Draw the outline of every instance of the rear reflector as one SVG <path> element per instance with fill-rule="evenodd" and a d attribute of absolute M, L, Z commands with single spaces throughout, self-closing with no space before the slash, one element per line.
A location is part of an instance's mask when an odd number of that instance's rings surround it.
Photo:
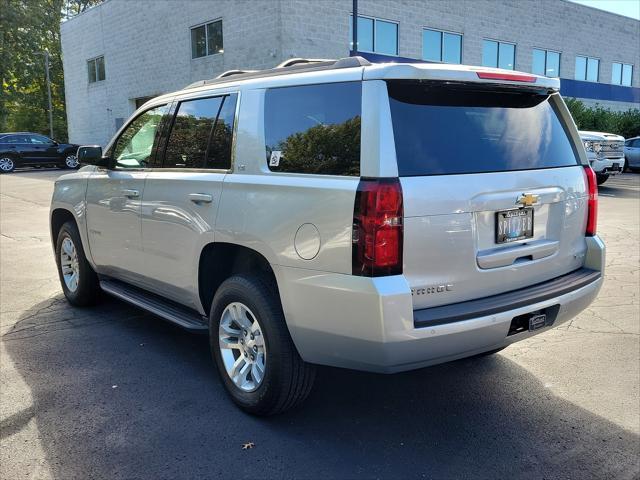
<path fill-rule="evenodd" d="M 403 225 L 403 207 L 401 186 L 398 177 L 389 179 L 362 179 L 359 183 L 355 201 L 354 209 L 352 239 L 352 271 L 354 275 L 365 276 L 373 276 L 394 275 L 402 273 Z"/>
<path fill-rule="evenodd" d="M 522 74 L 496 73 L 498 72 L 477 72 L 477 76 L 481 79 L 502 80 L 521 82 L 536 83 L 536 77 L 534 76 Z"/>
<path fill-rule="evenodd" d="M 588 192 L 588 215 L 585 236 L 592 236 L 596 235 L 597 223 L 598 201 L 598 191 L 596 174 L 590 166 L 585 166 L 586 184 Z"/>

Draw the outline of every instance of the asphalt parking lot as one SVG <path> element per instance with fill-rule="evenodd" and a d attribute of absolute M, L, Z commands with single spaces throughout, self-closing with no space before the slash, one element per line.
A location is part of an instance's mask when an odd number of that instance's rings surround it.
<path fill-rule="evenodd" d="M 606 281 L 596 302 L 572 322 L 513 346 L 492 357 L 465 360 L 389 377 L 322 367 L 313 394 L 301 409 L 273 418 L 261 419 L 244 415 L 230 403 L 211 364 L 206 337 L 189 334 L 111 298 L 91 309 L 73 309 L 65 302 L 59 286 L 48 233 L 48 209 L 54 179 L 62 173 L 55 170 L 33 170 L 0 176 L 0 475 L 1 479 L 170 478 L 221 477 L 232 478 L 639 478 L 640 469 L 640 174 L 627 174 L 609 180 L 600 190 L 599 232 L 608 246 Z M 252 441 L 256 447 L 243 451 L 242 444 Z"/>

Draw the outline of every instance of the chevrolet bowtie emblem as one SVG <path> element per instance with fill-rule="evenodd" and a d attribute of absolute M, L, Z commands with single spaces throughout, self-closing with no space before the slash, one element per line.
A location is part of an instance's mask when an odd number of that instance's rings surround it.
<path fill-rule="evenodd" d="M 531 206 L 537 203 L 539 198 L 539 196 L 534 194 L 527 193 L 523 193 L 516 201 L 516 203 L 520 204 L 523 206 Z"/>

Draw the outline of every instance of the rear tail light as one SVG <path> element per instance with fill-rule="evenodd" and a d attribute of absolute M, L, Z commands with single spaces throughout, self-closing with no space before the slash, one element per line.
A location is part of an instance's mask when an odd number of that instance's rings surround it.
<path fill-rule="evenodd" d="M 598 191 L 596 174 L 590 166 L 585 166 L 586 181 L 588 192 L 588 215 L 585 236 L 592 236 L 596 235 L 597 223 L 598 199 Z"/>
<path fill-rule="evenodd" d="M 365 276 L 373 276 L 394 275 L 402 273 L 403 225 L 403 206 L 401 185 L 398 178 L 390 179 L 362 179 L 359 183 L 354 206 L 352 249 L 352 266 L 354 275 Z"/>

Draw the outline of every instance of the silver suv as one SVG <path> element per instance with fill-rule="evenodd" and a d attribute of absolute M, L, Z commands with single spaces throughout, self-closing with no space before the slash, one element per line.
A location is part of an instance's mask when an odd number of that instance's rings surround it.
<path fill-rule="evenodd" d="M 597 185 L 575 126 L 559 93 L 559 80 L 494 69 L 434 64 L 371 64 L 357 56 L 336 61 L 292 61 L 268 71 L 230 72 L 149 101 L 124 125 L 104 150 L 96 146 L 79 147 L 79 161 L 89 165 L 56 181 L 51 210 L 51 231 L 62 288 L 70 304 L 81 306 L 93 304 L 102 290 L 188 329 L 208 331 L 213 357 L 230 397 L 247 412 L 264 415 L 280 412 L 301 402 L 312 388 L 315 364 L 389 373 L 419 368 L 464 357 L 492 353 L 566 321 L 587 307 L 602 286 L 605 248 L 596 233 Z"/>

